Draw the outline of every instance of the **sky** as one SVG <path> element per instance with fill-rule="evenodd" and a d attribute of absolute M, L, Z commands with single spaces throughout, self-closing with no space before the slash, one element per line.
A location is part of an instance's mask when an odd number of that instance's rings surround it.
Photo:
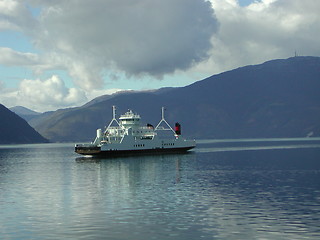
<path fill-rule="evenodd" d="M 320 56 L 320 0 L 163 0 L 159 1 L 141 0 L 49 0 L 0 0 L 0 103 L 7 107 L 22 106 L 41 112 L 82 105 L 98 96 L 128 90 L 147 90 L 165 87 L 176 87 L 185 86 L 215 74 L 243 66 L 262 63 L 269 60 L 292 57 L 296 54 L 304 56 Z"/>

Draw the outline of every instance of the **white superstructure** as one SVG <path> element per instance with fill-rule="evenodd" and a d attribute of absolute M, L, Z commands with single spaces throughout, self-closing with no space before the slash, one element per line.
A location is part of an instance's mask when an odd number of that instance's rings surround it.
<path fill-rule="evenodd" d="M 98 129 L 96 139 L 90 144 L 76 144 L 75 148 L 75 152 L 86 155 L 102 155 L 110 156 L 127 154 L 146 153 L 162 153 L 186 151 L 195 147 L 195 140 L 187 140 L 181 137 L 180 123 L 176 123 L 175 130 L 173 130 L 164 118 L 164 108 L 162 108 L 162 118 L 159 123 L 155 128 L 150 124 L 143 126 L 140 125 L 140 115 L 136 114 L 131 110 L 120 116 L 119 120 L 116 119 L 116 109 L 113 105 L 113 117 L 111 121 L 104 131 L 102 129 Z"/>

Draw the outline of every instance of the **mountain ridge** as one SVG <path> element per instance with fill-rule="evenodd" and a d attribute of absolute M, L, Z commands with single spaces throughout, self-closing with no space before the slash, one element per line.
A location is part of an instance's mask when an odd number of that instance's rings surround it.
<path fill-rule="evenodd" d="M 89 106 L 84 105 L 80 107 L 67 110 L 61 110 L 54 112 L 44 120 L 32 125 L 46 137 L 53 141 L 88 141 L 94 138 L 96 128 L 103 128 L 112 118 L 111 105 L 117 106 L 118 112 L 123 113 L 129 108 L 140 114 L 144 121 L 155 124 L 161 119 L 160 110 L 162 106 L 167 107 L 166 120 L 172 124 L 176 121 L 180 122 L 186 136 L 198 138 L 249 138 L 272 137 L 291 137 L 320 136 L 320 57 L 294 57 L 293 58 L 272 60 L 261 64 L 246 66 L 214 75 L 184 87 L 169 89 L 169 91 L 149 92 L 132 92 L 117 95 Z"/>
<path fill-rule="evenodd" d="M 17 106 L 9 108 L 9 110 L 15 113 L 19 116 L 27 121 L 29 121 L 34 118 L 42 114 L 42 113 L 34 111 L 28 108 L 21 106 Z"/>
<path fill-rule="evenodd" d="M 8 109 L 4 105 L 0 104 L 0 144 L 11 144 L 34 143 L 45 143 L 49 141 L 44 138 L 36 131 L 23 119 L 13 112 Z"/>

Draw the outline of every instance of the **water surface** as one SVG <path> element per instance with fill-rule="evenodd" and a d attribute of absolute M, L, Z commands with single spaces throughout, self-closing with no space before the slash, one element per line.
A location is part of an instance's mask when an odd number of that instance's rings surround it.
<path fill-rule="evenodd" d="M 0 229 L 1 239 L 230 239 L 320 239 L 320 139 L 286 139 L 246 140 L 202 140 L 191 154 L 129 157 L 112 159 L 96 159 L 80 157 L 74 153 L 72 144 L 49 144 L 0 146 Z"/>

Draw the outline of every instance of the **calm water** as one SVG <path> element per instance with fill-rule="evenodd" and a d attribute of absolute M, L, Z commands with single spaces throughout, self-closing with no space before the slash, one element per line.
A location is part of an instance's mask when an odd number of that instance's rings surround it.
<path fill-rule="evenodd" d="M 73 153 L 73 145 L 52 144 L 32 145 L 0 146 L 0 239 L 7 239 L 176 239 L 320 239 L 320 139 L 303 141 L 299 139 L 222 141 L 207 140 L 199 141 L 198 147 L 191 154 L 177 155 L 133 157 L 105 160 L 82 158 Z"/>

